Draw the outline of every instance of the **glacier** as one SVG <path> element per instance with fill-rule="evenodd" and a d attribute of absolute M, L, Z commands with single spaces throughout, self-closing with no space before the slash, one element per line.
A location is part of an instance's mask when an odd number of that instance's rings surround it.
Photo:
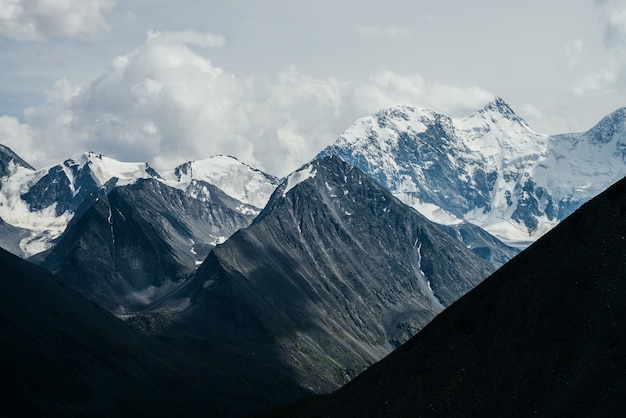
<path fill-rule="evenodd" d="M 397 105 L 358 120 L 317 156 L 335 155 L 364 171 L 395 196 L 433 221 L 445 225 L 454 225 L 465 221 L 481 227 L 509 245 L 524 248 L 547 232 L 586 201 L 626 175 L 626 108 L 618 110 L 606 117 L 590 130 L 583 133 L 548 135 L 537 133 L 501 98 L 496 98 L 481 109 L 466 117 L 454 119 L 428 109 Z"/>

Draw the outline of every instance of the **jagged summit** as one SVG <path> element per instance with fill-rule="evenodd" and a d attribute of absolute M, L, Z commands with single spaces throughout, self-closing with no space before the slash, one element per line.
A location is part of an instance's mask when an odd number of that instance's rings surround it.
<path fill-rule="evenodd" d="M 598 143 L 607 143 L 614 139 L 618 135 L 621 139 L 621 143 L 626 144 L 626 107 L 616 110 L 602 119 L 593 127 L 588 132 L 588 133 L 592 141 Z M 626 155 L 626 145 L 621 145 L 621 149 Z"/>
<path fill-rule="evenodd" d="M 514 111 L 510 105 L 503 99 L 501 97 L 497 97 L 491 101 L 482 108 L 477 112 L 495 112 L 499 113 L 508 118 L 520 119 L 518 115 Z"/>
<path fill-rule="evenodd" d="M 173 170 L 160 173 L 165 183 L 173 187 L 183 190 L 196 187 L 198 182 L 202 182 L 214 185 L 222 190 L 231 197 L 245 204 L 253 206 L 258 209 L 263 208 L 278 183 L 278 179 L 246 164 L 231 156 L 223 155 L 217 155 L 207 159 L 187 162 L 177 167 Z"/>
<path fill-rule="evenodd" d="M 460 129 L 469 128 L 475 130 L 485 130 L 494 129 L 502 131 L 506 135 L 507 132 L 516 131 L 520 133 L 530 132 L 535 133 L 523 118 L 519 116 L 507 102 L 500 97 L 496 97 L 482 108 L 465 118 L 455 119 L 455 124 Z"/>
<path fill-rule="evenodd" d="M 77 174 L 84 170 L 88 171 L 93 179 L 100 188 L 112 179 L 116 179 L 116 184 L 119 185 L 132 183 L 140 178 L 147 178 L 158 177 L 158 173 L 145 162 L 122 162 L 93 151 L 88 151 L 65 160 L 61 165 L 68 176 L 71 183 Z"/>
<path fill-rule="evenodd" d="M 553 227 L 583 203 L 626 174 L 626 131 L 624 127 L 625 111 L 621 109 L 606 117 L 593 129 L 582 134 L 542 135 L 534 132 L 502 98 L 497 97 L 480 110 L 467 117 L 455 119 L 430 111 L 420 111 L 404 106 L 396 106 L 357 121 L 342 134 L 333 145 L 326 148 L 320 155 L 335 155 L 364 171 L 405 203 L 415 208 L 430 219 L 443 224 L 453 224 L 466 221 L 481 227 L 505 242 L 520 247 L 525 247 Z"/>
<path fill-rule="evenodd" d="M 33 168 L 7 147 L 1 146 L 0 151 L 0 218 L 8 224 L 20 229 L 20 234 L 14 234 L 16 241 L 7 246 L 20 251 L 13 251 L 18 255 L 28 257 L 49 249 L 74 217 L 116 187 L 131 185 L 142 179 L 155 179 L 168 186 L 184 190 L 189 197 L 200 201 L 218 203 L 247 216 L 257 214 L 264 205 L 278 183 L 276 178 L 242 163 L 233 157 L 217 156 L 207 160 L 190 162 L 171 171 L 159 174 L 145 162 L 122 162 L 93 151 L 78 154 L 58 164 L 37 170 Z M 28 237 L 23 236 L 23 231 L 31 231 Z"/>

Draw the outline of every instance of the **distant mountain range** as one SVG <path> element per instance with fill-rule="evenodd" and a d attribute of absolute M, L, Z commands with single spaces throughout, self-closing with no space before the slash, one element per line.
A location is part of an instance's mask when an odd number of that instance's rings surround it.
<path fill-rule="evenodd" d="M 500 97 L 467 118 L 456 119 L 429 110 L 405 106 L 395 106 L 359 120 L 341 135 L 335 143 L 322 151 L 319 155 L 334 155 L 359 168 L 393 193 L 398 198 L 435 222 L 449 225 L 466 221 L 481 227 L 504 242 L 522 248 L 537 239 L 585 202 L 626 175 L 626 108 L 619 109 L 603 119 L 589 131 L 578 134 L 542 135 L 534 132 Z"/>
<path fill-rule="evenodd" d="M 209 400 L 217 417 L 238 415 L 308 395 L 336 390 L 416 334 L 436 316 L 589 199 L 626 173 L 626 108 L 613 113 L 587 133 L 549 136 L 536 134 L 499 98 L 466 119 L 454 119 L 429 111 L 399 105 L 358 121 L 319 156 L 281 180 L 224 155 L 188 163 L 159 174 L 147 164 L 120 162 L 92 152 L 79 155 L 54 166 L 36 170 L 7 147 L 0 147 L 0 246 L 49 270 L 55 277 L 6 255 L 2 259 L 17 276 L 32 273 L 74 289 L 61 298 L 90 299 L 150 338 L 141 341 L 142 348 L 154 341 L 163 361 L 188 373 L 189 362 L 200 364 L 188 399 L 190 415 L 206 410 Z M 69 313 L 43 303 L 43 311 L 60 318 L 82 314 L 83 308 Z M 64 338 L 92 351 L 82 337 L 63 327 Z M 204 402 L 196 400 L 196 390 L 211 390 L 217 395 Z M 48 344 L 55 336 L 42 332 L 40 344 Z M 17 345 L 10 356 L 22 362 Z M 27 291 L 12 284 L 11 295 Z M 32 292 L 45 292 L 35 279 Z M 11 319 L 11 308 L 11 304 L 3 316 Z M 28 341 L 38 341 L 35 330 Z M 46 351 L 41 364 L 51 360 Z M 100 409 L 92 404 L 85 413 Z"/>
<path fill-rule="evenodd" d="M 313 161 L 287 177 L 273 194 L 267 206 L 249 227 L 241 230 L 211 252 L 192 279 L 162 300 L 149 312 L 141 312 L 133 320 L 139 327 L 143 324 L 157 334 L 195 336 L 247 347 L 265 361 L 278 363 L 289 369 L 303 387 L 319 393 L 335 389 L 414 335 L 438 313 L 487 277 L 492 270 L 485 262 L 442 229 L 396 199 L 359 170 L 333 157 Z"/>
<path fill-rule="evenodd" d="M 252 219 L 262 208 L 278 183 L 278 179 L 244 164 L 232 157 L 218 156 L 206 160 L 186 163 L 173 170 L 159 174 L 146 163 L 132 163 L 122 162 L 91 152 L 79 155 L 54 166 L 36 170 L 5 146 L 0 151 L 0 172 L 4 174 L 0 183 L 0 218 L 10 225 L 30 232 L 26 238 L 21 236 L 19 241 L 10 243 L 11 248 L 19 249 L 16 254 L 23 257 L 29 257 L 51 248 L 73 219 L 116 187 L 131 185 L 142 179 L 154 179 L 170 187 L 184 191 L 187 197 L 203 202 L 210 201 L 214 204 L 219 203 Z M 223 232 L 220 236 L 224 239 L 233 233 L 232 229 Z"/>

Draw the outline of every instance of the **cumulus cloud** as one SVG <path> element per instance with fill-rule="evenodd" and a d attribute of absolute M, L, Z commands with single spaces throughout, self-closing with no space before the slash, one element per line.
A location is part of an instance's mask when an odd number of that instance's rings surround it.
<path fill-rule="evenodd" d="M 494 98 L 493 94 L 477 87 L 464 87 L 434 82 L 427 82 L 422 76 L 415 74 L 403 75 L 388 71 L 384 71 L 370 77 L 367 81 L 358 83 L 353 90 L 354 94 L 352 102 L 366 113 L 371 113 L 394 104 L 406 104 L 430 108 L 436 111 L 443 112 L 451 116 L 459 116 L 466 115 L 487 103 Z"/>
<path fill-rule="evenodd" d="M 595 5 L 603 22 L 604 30 L 604 41 L 606 49 L 619 49 L 624 50 L 626 47 L 623 42 L 626 40 L 626 1 L 622 0 L 595 0 Z"/>
<path fill-rule="evenodd" d="M 390 26 L 386 27 L 372 26 L 360 26 L 358 29 L 359 34 L 365 38 L 378 39 L 393 39 L 397 40 L 402 39 L 407 39 L 411 38 L 412 34 L 410 29 L 405 27 L 399 26 Z"/>
<path fill-rule="evenodd" d="M 581 56 L 584 52 L 584 43 L 579 39 L 572 39 L 565 44 L 565 51 L 568 62 L 568 66 L 573 69 L 580 62 Z"/>
<path fill-rule="evenodd" d="M 209 48 L 214 47 L 220 47 L 225 45 L 225 40 L 224 36 L 220 34 L 206 33 L 189 30 L 183 30 L 181 31 L 149 31 L 147 37 L 147 42 L 157 41 L 161 43 L 178 44 L 190 44 Z"/>
<path fill-rule="evenodd" d="M 605 48 L 600 64 L 595 71 L 584 76 L 580 82 L 574 88 L 574 93 L 580 96 L 592 95 L 597 96 L 607 95 L 626 90 L 626 0 L 595 0 L 595 6 L 598 13 L 604 34 L 603 40 Z"/>
<path fill-rule="evenodd" d="M 67 79 L 58 80 L 47 94 L 45 103 L 24 110 L 24 124 L 12 118 L 0 119 L 0 143 L 5 143 L 34 165 L 41 166 L 56 163 L 72 155 L 91 150 L 127 161 L 146 161 L 158 169 L 169 169 L 180 163 L 217 154 L 229 154 L 276 175 L 284 175 L 299 167 L 332 142 L 358 118 L 395 104 L 417 105 L 454 115 L 467 115 L 493 98 L 490 93 L 475 87 L 461 87 L 429 82 L 419 75 L 403 75 L 386 71 L 362 80 L 343 80 L 305 75 L 292 66 L 271 77 L 240 77 L 216 65 L 209 59 L 210 49 L 195 50 L 191 46 L 215 47 L 225 43 L 220 35 L 184 31 L 180 32 L 150 32 L 144 44 L 128 54 L 115 58 L 108 69 L 90 83 L 80 84 Z"/>
<path fill-rule="evenodd" d="M 8 116 L 0 116 L 0 143 L 7 146 L 22 156 L 29 158 L 33 161 L 45 158 L 44 151 L 38 148 L 37 140 L 41 137 L 31 126 L 21 123 L 17 118 Z M 22 151 L 28 151 L 21 154 Z"/>
<path fill-rule="evenodd" d="M 82 38 L 94 38 L 99 34 L 110 29 L 105 17 L 106 13 L 114 8 L 116 0 L 0 0 L 0 35 L 20 41 L 41 41 L 53 37 Z"/>

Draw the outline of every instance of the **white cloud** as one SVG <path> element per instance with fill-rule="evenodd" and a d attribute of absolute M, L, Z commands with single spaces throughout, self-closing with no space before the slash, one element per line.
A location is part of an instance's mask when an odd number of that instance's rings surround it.
<path fill-rule="evenodd" d="M 592 95 L 594 96 L 611 94 L 615 92 L 615 86 L 618 81 L 619 66 L 617 66 L 613 63 L 608 63 L 603 67 L 601 68 L 594 73 L 584 76 L 574 87 L 574 93 L 579 96 L 585 96 Z"/>
<path fill-rule="evenodd" d="M 365 38 L 382 39 L 393 39 L 397 40 L 402 39 L 407 39 L 411 38 L 412 34 L 410 29 L 405 27 L 399 26 L 377 27 L 379 26 L 360 26 L 358 29 L 359 34 Z"/>
<path fill-rule="evenodd" d="M 20 123 L 18 119 L 10 116 L 0 116 L 0 143 L 7 146 L 16 152 L 28 161 L 38 160 L 44 158 L 43 150 L 39 148 L 35 141 L 39 137 L 32 127 L 26 124 Z"/>
<path fill-rule="evenodd" d="M 595 4 L 598 11 L 603 22 L 604 32 L 604 41 L 606 49 L 625 49 L 624 41 L 626 41 L 626 1 L 622 0 L 595 0 Z"/>
<path fill-rule="evenodd" d="M 40 41 L 53 37 L 84 38 L 93 38 L 97 35 L 110 29 L 104 14 L 112 9 L 116 4 L 115 0 L 0 0 L 0 35 L 20 41 Z"/>
<path fill-rule="evenodd" d="M 463 87 L 434 82 L 427 82 L 421 75 L 402 75 L 389 71 L 384 71 L 373 76 L 366 82 L 360 83 L 355 87 L 353 101 L 354 105 L 359 107 L 367 113 L 371 113 L 394 104 L 406 104 L 429 108 L 454 116 L 466 115 L 482 106 L 494 98 L 493 94 L 477 87 Z"/>
<path fill-rule="evenodd" d="M 579 96 L 607 96 L 615 94 L 626 89 L 626 0 L 595 0 L 595 4 L 604 33 L 603 39 L 605 50 L 595 70 L 583 76 L 581 80 L 574 87 L 574 93 Z"/>
<path fill-rule="evenodd" d="M 150 33 L 144 44 L 129 54 L 117 57 L 102 75 L 88 84 L 78 84 L 66 79 L 59 80 L 47 94 L 45 104 L 25 109 L 23 125 L 13 118 L 3 119 L 4 137 L 0 139 L 28 161 L 37 166 L 54 164 L 72 155 L 92 150 L 126 161 L 147 161 L 158 169 L 168 169 L 185 161 L 204 158 L 220 153 L 233 155 L 276 175 L 284 175 L 300 166 L 332 142 L 358 118 L 395 104 L 419 105 L 450 114 L 466 115 L 485 104 L 494 95 L 475 87 L 462 87 L 429 82 L 419 75 L 400 75 L 386 70 L 365 80 L 341 80 L 333 78 L 318 78 L 303 74 L 293 67 L 273 76 L 242 78 L 213 64 L 208 57 L 209 50 L 194 51 L 189 45 L 220 46 L 225 42 L 217 35 L 185 31 L 181 32 Z"/>
<path fill-rule="evenodd" d="M 573 68 L 578 65 L 584 52 L 584 43 L 579 39 L 572 39 L 565 44 L 565 51 L 568 62 L 569 68 Z"/>
<path fill-rule="evenodd" d="M 147 37 L 147 42 L 156 41 L 161 43 L 178 44 L 191 44 L 208 48 L 224 46 L 225 42 L 224 36 L 220 34 L 204 33 L 191 30 L 185 30 L 183 31 L 149 31 Z"/>

